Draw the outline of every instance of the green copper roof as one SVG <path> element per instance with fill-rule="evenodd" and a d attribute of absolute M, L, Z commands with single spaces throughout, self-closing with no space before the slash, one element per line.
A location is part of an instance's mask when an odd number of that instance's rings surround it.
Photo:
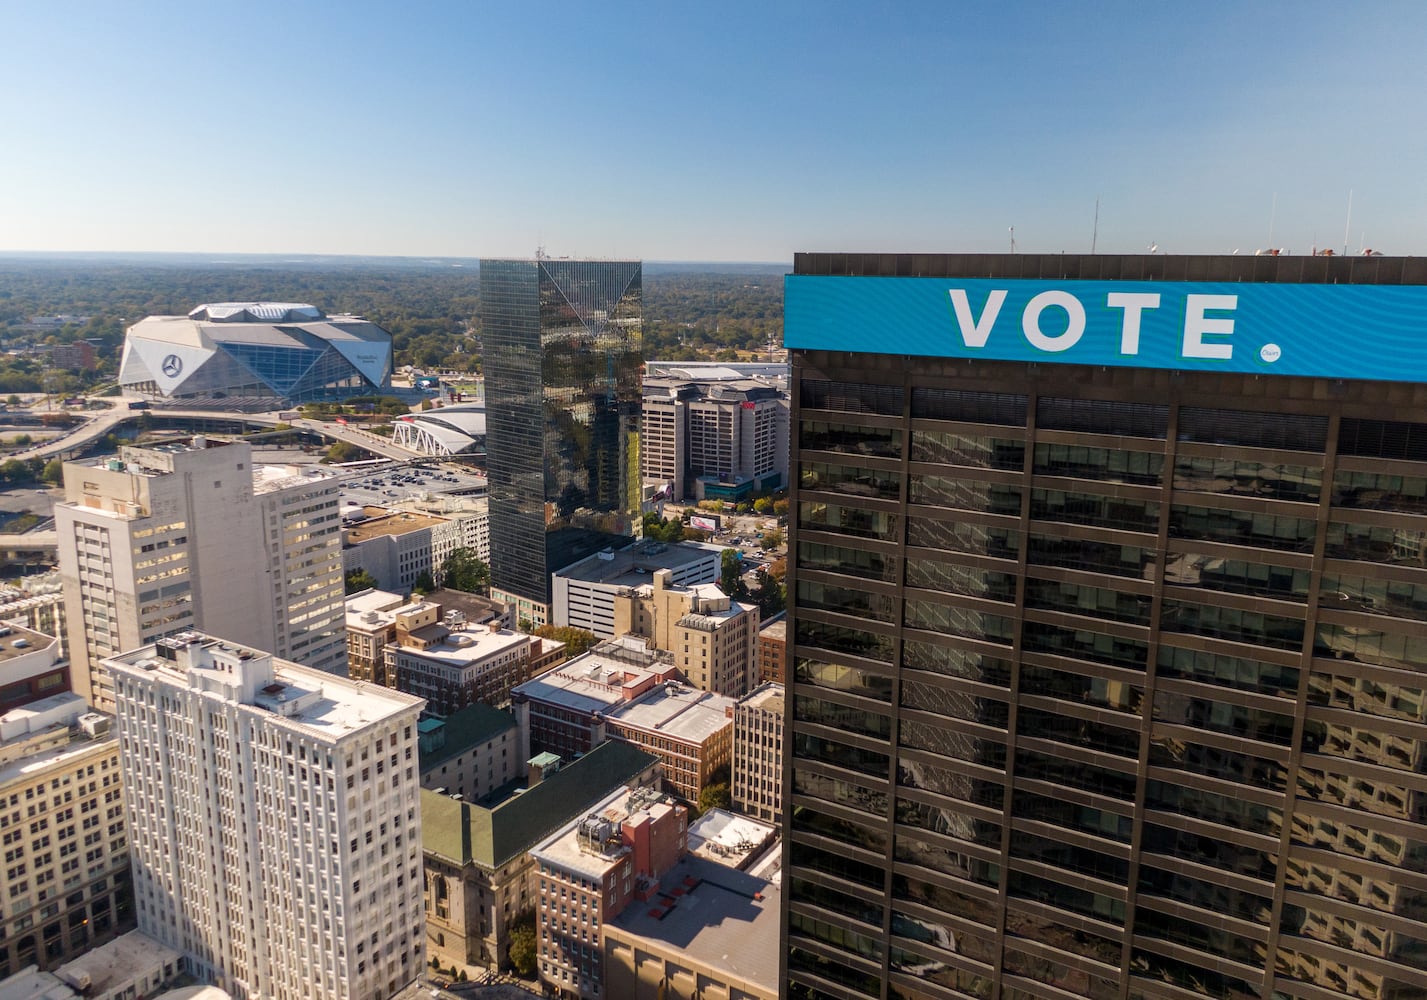
<path fill-rule="evenodd" d="M 481 703 L 475 703 L 448 716 L 443 720 L 425 720 L 419 724 L 420 733 L 425 734 L 445 729 L 444 745 L 429 752 L 421 752 L 420 766 L 423 773 L 477 745 L 487 742 L 507 730 L 514 730 L 516 723 L 512 714 Z"/>
<path fill-rule="evenodd" d="M 618 787 L 634 779 L 657 763 L 659 758 L 623 741 L 607 741 L 530 789 L 490 809 L 423 789 L 421 795 L 423 851 L 460 865 L 474 862 L 492 870 L 530 849 L 540 839 L 575 818 Z"/>

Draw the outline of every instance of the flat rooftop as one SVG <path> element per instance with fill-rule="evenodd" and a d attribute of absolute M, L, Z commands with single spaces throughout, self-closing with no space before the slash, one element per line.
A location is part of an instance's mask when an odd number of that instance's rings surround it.
<path fill-rule="evenodd" d="M 647 732 L 695 743 L 702 743 L 719 730 L 733 724 L 728 712 L 735 703 L 731 698 L 693 688 L 682 683 L 678 685 L 660 685 L 607 714 L 608 721 Z"/>
<path fill-rule="evenodd" d="M 407 600 L 403 595 L 370 588 L 351 595 L 345 599 L 345 610 L 346 624 L 349 629 L 370 630 L 393 624 L 395 618 L 394 613 L 396 609 L 406 604 Z M 375 615 L 375 619 L 367 619 L 367 615 Z"/>
<path fill-rule="evenodd" d="M 483 497 L 487 491 L 487 480 L 484 476 L 473 474 L 469 469 L 454 465 L 425 464 L 421 465 L 393 463 L 348 475 L 342 482 L 341 498 L 343 505 L 401 505 L 414 500 L 436 503 L 449 498 L 466 497 Z"/>
<path fill-rule="evenodd" d="M 329 468 L 319 466 L 286 464 L 284 465 L 260 465 L 253 468 L 253 485 L 255 496 L 295 487 L 305 486 L 326 481 L 339 481 L 342 474 Z"/>
<path fill-rule="evenodd" d="M 439 623 L 416 630 L 414 634 L 426 637 L 445 633 L 444 637 L 422 648 L 396 646 L 397 655 L 423 659 L 456 669 L 463 669 L 473 664 L 530 645 L 531 636 L 506 628 L 493 632 L 485 625 L 476 625 L 466 629 L 452 629 Z"/>
<path fill-rule="evenodd" d="M 747 816 L 716 808 L 710 810 L 688 827 L 688 852 L 720 865 L 732 868 L 743 868 L 752 856 L 770 843 L 777 835 L 777 828 Z"/>
<path fill-rule="evenodd" d="M 39 652 L 47 650 L 54 652 L 58 640 L 54 637 L 14 624 L 0 623 L 0 684 L 6 683 L 14 679 L 5 675 L 4 666 L 7 662 Z M 55 657 L 50 656 L 51 663 Z"/>
<path fill-rule="evenodd" d="M 605 845 L 598 850 L 583 842 L 578 831 L 584 820 L 598 817 L 613 824 L 617 833 L 620 824 L 645 814 L 656 821 L 676 809 L 671 797 L 648 788 L 634 789 L 626 787 L 615 791 L 553 836 L 531 849 L 532 855 L 543 862 L 596 879 L 601 878 L 631 852 L 630 847 Z"/>
<path fill-rule="evenodd" d="M 39 971 L 37 966 L 32 965 L 0 982 L 0 1000 L 77 1000 L 79 994 L 51 973 Z"/>
<path fill-rule="evenodd" d="M 611 643 L 603 643 L 592 650 L 517 686 L 513 691 L 534 700 L 585 713 L 606 711 L 625 700 L 623 690 L 626 685 L 637 685 L 647 680 L 653 680 L 673 669 L 672 661 L 657 661 L 651 656 L 648 663 L 642 666 L 612 655 Z"/>
<path fill-rule="evenodd" d="M 253 701 L 241 704 L 270 713 L 274 721 L 298 727 L 319 738 L 335 740 L 423 704 L 423 699 L 381 686 L 348 679 L 242 647 L 211 636 L 191 631 L 161 642 L 181 642 L 191 637 L 194 644 L 207 646 L 229 656 L 249 655 L 244 661 L 253 669 L 264 670 L 263 661 L 270 661 L 270 672 Z M 182 662 L 160 657 L 156 643 L 105 660 L 144 673 L 157 673 L 176 686 L 198 688 L 202 673 L 213 669 L 201 666 L 188 667 Z"/>
<path fill-rule="evenodd" d="M 786 642 L 787 628 L 787 618 L 780 615 L 777 619 L 766 623 L 760 628 L 759 637 L 773 640 Z"/>
<path fill-rule="evenodd" d="M 423 789 L 421 795 L 423 851 L 462 865 L 473 862 L 492 869 L 527 851 L 543 839 L 605 800 L 613 789 L 639 780 L 657 766 L 659 758 L 623 741 L 607 741 L 537 783 L 490 806 L 461 801 Z"/>
<path fill-rule="evenodd" d="M 467 624 L 484 624 L 494 619 L 506 617 L 509 612 L 508 607 L 502 602 L 478 595 L 442 587 L 429 592 L 425 596 L 425 600 L 442 606 L 443 612 L 458 611 L 464 614 Z"/>
<path fill-rule="evenodd" d="M 649 541 L 643 541 L 629 547 L 612 552 L 600 552 L 565 567 L 555 574 L 572 581 L 634 587 L 649 583 L 652 572 L 658 569 L 679 570 L 714 556 L 721 559 L 722 547 L 694 542 L 669 543 Z"/>
<path fill-rule="evenodd" d="M 168 964 L 173 964 L 176 975 L 180 970 L 182 954 L 135 929 L 59 967 L 56 975 L 69 983 L 87 975 L 92 986 L 83 992 L 86 996 L 102 993 L 122 984 L 144 972 Z"/>
<path fill-rule="evenodd" d="M 0 767 L 0 786 L 38 776 L 53 770 L 67 768 L 70 762 L 84 757 L 94 751 L 96 747 L 106 743 L 112 744 L 118 737 L 111 731 L 92 738 L 77 726 L 66 726 L 62 728 L 57 724 L 52 727 L 54 737 L 63 741 L 57 745 L 31 753 Z M 16 745 L 22 741 L 48 735 L 42 730 L 16 738 Z"/>
<path fill-rule="evenodd" d="M 637 939 L 677 961 L 681 955 L 764 989 L 771 996 L 779 995 L 778 979 L 779 889 L 772 882 L 688 855 L 660 880 L 665 893 L 644 904 L 633 902 L 615 919 L 606 923 L 605 934 L 623 940 Z M 677 896 L 672 891 L 676 887 L 686 890 Z"/>
<path fill-rule="evenodd" d="M 785 700 L 785 689 L 783 685 L 775 682 L 768 682 L 757 687 L 739 702 L 739 706 L 758 711 L 773 711 L 782 714 L 784 710 Z"/>
<path fill-rule="evenodd" d="M 344 528 L 344 542 L 349 545 L 358 544 L 376 537 L 400 535 L 446 523 L 447 518 L 411 512 L 396 512 L 388 513 L 382 508 L 367 508 L 369 515 L 374 511 L 382 512 L 368 517 L 369 519 Z"/>

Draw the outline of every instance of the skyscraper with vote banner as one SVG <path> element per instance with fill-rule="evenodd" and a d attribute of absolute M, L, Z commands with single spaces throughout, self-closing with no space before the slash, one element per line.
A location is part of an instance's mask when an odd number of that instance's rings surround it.
<path fill-rule="evenodd" d="M 788 633 L 792 647 L 785 762 L 784 963 L 791 997 L 956 998 L 1403 998 L 1427 996 L 1427 465 L 1427 260 L 1401 258 L 799 254 L 786 284 L 785 338 L 792 354 L 792 483 Z"/>

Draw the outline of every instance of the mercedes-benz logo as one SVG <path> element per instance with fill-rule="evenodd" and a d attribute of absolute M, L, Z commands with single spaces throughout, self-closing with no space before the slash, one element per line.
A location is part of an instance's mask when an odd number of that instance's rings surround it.
<path fill-rule="evenodd" d="M 168 377 L 175 378 L 182 372 L 183 366 L 181 358 L 175 354 L 169 354 L 163 359 L 161 367 L 162 372 Z"/>

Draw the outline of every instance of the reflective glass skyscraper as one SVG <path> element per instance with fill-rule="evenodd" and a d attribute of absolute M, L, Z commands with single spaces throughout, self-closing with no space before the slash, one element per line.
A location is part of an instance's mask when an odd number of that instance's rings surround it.
<path fill-rule="evenodd" d="M 551 572 L 631 534 L 638 505 L 638 424 L 641 395 L 642 268 L 640 261 L 540 260 L 482 260 L 480 270 L 480 302 L 487 415 L 492 594 L 515 604 L 518 617 L 539 625 L 548 619 Z"/>
<path fill-rule="evenodd" d="M 1427 336 L 1427 261 L 1405 258 L 800 254 L 786 288 L 786 339 L 792 351 L 793 481 L 789 598 L 791 665 L 785 762 L 784 948 L 789 994 L 797 1000 L 1251 998 L 1402 1000 L 1427 997 Z"/>

